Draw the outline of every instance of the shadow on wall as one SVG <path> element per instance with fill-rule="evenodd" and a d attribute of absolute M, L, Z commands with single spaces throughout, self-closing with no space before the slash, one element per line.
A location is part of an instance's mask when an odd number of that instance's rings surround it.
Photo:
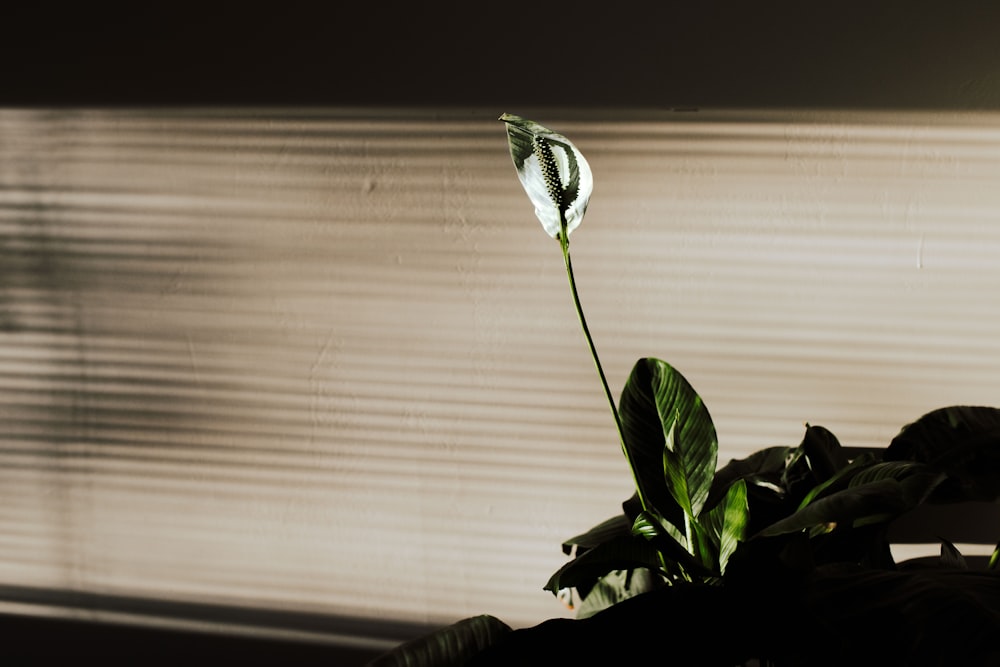
<path fill-rule="evenodd" d="M 79 110 L 6 112 L 0 116 L 0 214 L 0 419 L 3 423 L 0 495 L 7 510 L 0 519 L 0 536 L 15 536 L 0 551 L 0 605 L 27 605 L 74 618 L 136 617 L 140 622 L 201 629 L 184 635 L 106 623 L 84 637 L 80 621 L 9 617 L 0 629 L 26 656 L 60 652 L 183 651 L 187 643 L 259 653 L 267 647 L 249 642 L 255 627 L 315 636 L 299 648 L 329 658 L 330 635 L 375 637 L 375 652 L 419 632 L 397 624 L 265 611 L 288 594 L 267 578 L 283 579 L 304 559 L 324 572 L 336 566 L 321 516 L 300 543 L 282 544 L 282 533 L 294 522 L 278 510 L 296 502 L 280 495 L 289 478 L 313 477 L 294 490 L 310 495 L 314 486 L 337 487 L 334 478 L 317 471 L 315 448 L 310 448 L 309 396 L 291 374 L 302 365 L 276 296 L 261 295 L 261 283 L 247 278 L 274 268 L 276 254 L 262 257 L 247 227 L 279 227 L 290 220 L 266 215 L 239 197 L 240 174 L 212 167 L 214 130 L 195 137 L 177 137 L 155 120 L 132 133 L 104 114 Z M 222 640 L 206 629 L 233 628 L 248 640 Z M 173 602 L 169 600 L 237 600 L 232 606 Z M 338 584 L 332 581 L 313 587 L 320 599 Z M 401 633 L 378 642 L 378 632 Z M 245 554 L 258 554 L 250 565 L 240 559 Z M 343 649 L 360 657 L 365 648 Z"/>
<path fill-rule="evenodd" d="M 230 612 L 224 612 L 227 632 L 214 631 L 211 626 L 197 630 L 164 627 L 163 619 L 157 619 L 157 627 L 87 620 L 0 614 L 0 634 L 4 639 L 3 658 L 26 664 L 73 663 L 91 660 L 99 664 L 110 665 L 203 665 L 233 664 L 250 665 L 276 665 L 281 664 L 362 667 L 400 641 L 418 636 L 429 629 L 412 629 L 383 645 L 363 645 L 325 640 L 284 637 L 255 633 L 253 629 L 233 632 L 229 623 Z M 324 620 L 324 627 L 343 625 L 343 619 L 329 618 Z M 272 626 L 275 619 L 269 614 L 265 622 Z"/>
<path fill-rule="evenodd" d="M 8 196 L 3 211 L 8 222 L 0 233 L 0 350 L 6 388 L 1 390 L 5 447 L 2 490 L 8 502 L 24 511 L 4 518 L 2 531 L 16 533 L 28 525 L 35 540 L 22 539 L 17 550 L 5 549 L 0 560 L 24 566 L 12 580 L 33 582 L 49 580 L 68 581 L 68 591 L 84 582 L 93 540 L 99 543 L 100 506 L 90 492 L 105 481 L 110 489 L 170 476 L 165 465 L 214 429 L 213 418 L 197 405 L 211 388 L 190 371 L 192 338 L 203 333 L 171 311 L 167 297 L 181 276 L 205 298 L 221 298 L 209 275 L 196 273 L 204 257 L 221 257 L 225 247 L 173 234 L 167 223 L 149 226 L 150 216 L 139 203 L 127 205 L 129 184 L 122 183 L 123 193 L 93 192 L 91 183 L 74 175 L 73 129 L 78 113 L 53 111 L 30 114 L 23 126 L 9 126 L 0 177 Z M 91 149 L 97 165 L 110 159 Z M 114 466 L 126 468 L 115 475 Z"/>
<path fill-rule="evenodd" d="M 995 79 L 1000 60 L 993 27 L 1000 23 L 1000 8 L 989 2 L 953 2 L 944 12 L 937 3 L 905 1 L 851 2 L 803 10 L 800 3 L 784 0 L 761 6 L 725 0 L 709 3 L 666 1 L 643 6 L 641 10 L 610 8 L 587 12 L 566 3 L 542 3 L 535 18 L 498 6 L 486 11 L 459 3 L 370 5 L 362 3 L 298 12 L 198 12 L 153 8 L 125 13 L 89 5 L 41 14 L 28 4 L 11 11 L 7 24 L 20 27 L 4 40 L 3 61 L 19 63 L 6 71 L 0 103 L 82 105 L 153 104 L 510 106 L 647 107 L 970 109 L 1000 108 L 1000 92 Z M 525 35 L 537 29 L 549 33 L 572 64 L 572 93 L 546 79 L 546 52 L 525 47 Z M 538 72 L 519 78 L 511 63 L 537 63 Z"/>

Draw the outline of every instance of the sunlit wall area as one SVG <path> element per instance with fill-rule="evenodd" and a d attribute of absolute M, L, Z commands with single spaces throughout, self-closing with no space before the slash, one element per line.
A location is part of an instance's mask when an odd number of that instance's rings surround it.
<path fill-rule="evenodd" d="M 327 109 L 0 110 L 0 594 L 57 608 L 84 594 L 335 614 L 362 619 L 439 623 L 488 612 L 518 627 L 568 613 L 541 586 L 564 561 L 559 543 L 616 513 L 632 488 L 612 421 L 573 309 L 558 246 L 539 226 L 510 163 L 500 111 L 526 114 L 570 136 L 591 162 L 597 186 L 586 218 L 572 238 L 576 278 L 589 323 L 615 394 L 637 358 L 656 355 L 680 369 L 705 399 L 718 427 L 721 463 L 770 445 L 798 445 L 805 422 L 826 426 L 849 446 L 884 446 L 902 425 L 937 407 L 954 404 L 1000 405 L 1000 262 L 1000 116 L 992 114 L 718 110 L 632 114 L 511 109 L 427 111 Z"/>

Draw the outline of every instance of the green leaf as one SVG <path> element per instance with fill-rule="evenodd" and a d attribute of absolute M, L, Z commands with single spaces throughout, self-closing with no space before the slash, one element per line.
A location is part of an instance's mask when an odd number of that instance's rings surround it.
<path fill-rule="evenodd" d="M 713 477 L 713 482 L 706 505 L 714 507 L 728 491 L 729 487 L 738 480 L 742 479 L 774 487 L 775 493 L 780 493 L 778 486 L 786 461 L 793 449 L 785 446 L 776 446 L 760 450 L 743 459 L 734 459 L 718 470 Z"/>
<path fill-rule="evenodd" d="M 615 538 L 598 545 L 568 562 L 551 576 L 544 589 L 555 593 L 562 589 L 589 586 L 613 570 L 625 570 L 641 568 L 660 570 L 658 550 L 647 541 L 633 536 Z"/>
<path fill-rule="evenodd" d="M 980 406 L 951 406 L 930 412 L 903 428 L 886 449 L 884 460 L 923 462 L 947 473 L 950 480 L 935 491 L 935 499 L 944 502 L 959 502 L 968 500 L 989 501 L 1000 500 L 1000 409 Z"/>
<path fill-rule="evenodd" d="M 841 483 L 843 476 L 841 472 L 847 467 L 850 458 L 835 436 L 823 427 L 806 424 L 806 429 L 800 445 L 791 452 L 781 475 L 781 486 L 785 491 L 788 505 L 795 507 L 800 506 L 807 496 L 815 497 L 820 492 L 826 493 L 827 489 L 836 490 L 843 487 Z M 867 458 L 874 459 L 874 455 L 869 454 Z"/>
<path fill-rule="evenodd" d="M 691 521 L 688 527 L 691 537 L 690 542 L 691 546 L 690 550 L 708 572 L 712 572 L 712 576 L 716 577 L 721 574 L 718 559 L 718 535 L 710 535 L 710 530 L 697 521 Z"/>
<path fill-rule="evenodd" d="M 886 461 L 869 466 L 857 473 L 850 481 L 848 487 L 850 488 L 887 479 L 898 480 L 901 484 L 904 501 L 908 509 L 912 509 L 928 500 L 936 489 L 947 479 L 946 473 L 939 471 L 924 463 L 905 461 Z"/>
<path fill-rule="evenodd" d="M 642 537 L 655 543 L 662 539 L 670 540 L 687 553 L 686 537 L 684 533 L 654 510 L 640 512 L 631 528 L 631 534 Z M 673 548 L 668 545 L 667 550 Z"/>
<path fill-rule="evenodd" d="M 509 633 L 512 629 L 506 624 L 491 615 L 481 615 L 465 619 L 426 635 L 400 645 L 368 663 L 368 667 L 459 667 Z"/>
<path fill-rule="evenodd" d="M 651 591 L 663 585 L 663 580 L 655 573 L 647 569 L 637 569 L 635 570 L 616 570 L 600 578 L 583 599 L 577 610 L 576 619 L 582 619 L 590 617 L 602 610 L 642 593 Z"/>
<path fill-rule="evenodd" d="M 663 449 L 663 473 L 668 489 L 681 508 L 688 517 L 693 517 L 697 515 L 694 509 L 684 462 L 676 446 L 676 419 L 671 419 L 669 426 L 665 428 L 665 445 Z"/>
<path fill-rule="evenodd" d="M 827 480 L 848 465 L 848 456 L 833 433 L 821 426 L 807 425 L 806 431 L 800 447 L 808 462 L 810 470 L 816 483 Z"/>
<path fill-rule="evenodd" d="M 833 527 L 839 524 L 853 524 L 856 519 L 874 515 L 896 516 L 910 508 L 905 499 L 903 485 L 898 481 L 891 478 L 855 487 L 848 488 L 812 502 L 786 518 L 778 521 L 762 530 L 755 537 L 775 536 L 823 526 Z"/>
<path fill-rule="evenodd" d="M 940 561 L 943 566 L 967 570 L 968 566 L 967 562 L 957 547 L 947 539 L 941 538 L 941 552 Z"/>
<path fill-rule="evenodd" d="M 670 567 L 671 563 L 676 563 L 685 572 L 691 575 L 702 576 L 711 576 L 715 574 L 711 565 L 707 566 L 693 554 L 689 550 L 683 542 L 684 536 L 673 526 L 661 516 L 652 511 L 641 512 L 633 526 L 633 534 L 643 537 L 651 543 L 662 555 L 666 562 L 668 568 L 673 574 L 675 569 Z"/>
<path fill-rule="evenodd" d="M 635 467 L 637 481 L 650 505 L 662 515 L 670 517 L 676 515 L 675 508 L 679 507 L 691 517 L 697 517 L 706 501 L 713 481 L 717 459 L 717 439 L 711 416 L 699 396 L 679 371 L 659 359 L 643 358 L 636 363 L 622 392 L 619 410 L 624 430 L 625 443 Z M 665 475 L 664 464 L 668 467 Z"/>
<path fill-rule="evenodd" d="M 815 485 L 805 496 L 800 503 L 798 509 L 800 510 L 824 495 L 829 490 L 848 485 L 851 478 L 860 471 L 874 465 L 875 458 L 872 454 L 864 453 L 821 483 Z"/>
<path fill-rule="evenodd" d="M 731 461 L 716 473 L 706 506 L 715 507 L 723 500 L 730 487 L 739 480 L 745 482 L 747 493 L 748 515 L 747 534 L 752 534 L 794 511 L 798 504 L 797 500 L 789 495 L 790 489 L 785 486 L 785 467 L 797 449 L 783 446 L 767 448 L 754 453 L 744 459 Z"/>
<path fill-rule="evenodd" d="M 738 480 L 729 489 L 722 503 L 712 508 L 702 522 L 703 526 L 712 526 L 713 537 L 717 550 L 717 569 L 724 574 L 726 565 L 730 557 L 735 551 L 739 543 L 746 539 L 746 531 L 749 521 L 749 512 L 747 492 L 747 486 L 744 480 Z"/>
<path fill-rule="evenodd" d="M 564 553 L 569 554 L 574 546 L 584 550 L 589 549 L 614 538 L 632 535 L 632 523 L 625 515 L 621 514 L 607 519 L 584 533 L 565 541 L 562 546 Z"/>
<path fill-rule="evenodd" d="M 849 482 L 848 486 L 858 486 L 871 482 L 886 479 L 892 479 L 901 480 L 918 472 L 924 472 L 928 470 L 928 465 L 910 461 L 886 461 L 884 462 L 871 464 L 856 473 Z"/>
<path fill-rule="evenodd" d="M 580 151 L 565 137 L 533 121 L 511 114 L 503 114 L 499 119 L 506 124 L 510 153 L 519 179 L 535 209 L 536 215 L 547 233 L 557 239 L 564 231 L 567 236 L 580 224 L 586 211 L 593 188 L 593 177 L 589 164 Z"/>

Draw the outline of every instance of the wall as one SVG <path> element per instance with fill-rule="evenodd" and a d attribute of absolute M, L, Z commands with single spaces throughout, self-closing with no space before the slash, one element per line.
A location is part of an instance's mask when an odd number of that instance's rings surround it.
<path fill-rule="evenodd" d="M 659 4 L 643 13 L 570 13 L 448 6 L 254 16 L 242 11 L 36 16 L 26 7 L 5 47 L 0 134 L 2 313 L 4 555 L 0 563 L 6 599 L 20 605 L 97 599 L 135 609 L 152 600 L 396 622 L 437 623 L 485 610 L 518 625 L 565 613 L 540 586 L 563 559 L 558 542 L 615 512 L 630 484 L 567 294 L 558 251 L 538 227 L 513 175 L 497 115 L 505 110 L 536 118 L 570 135 L 592 160 L 598 184 L 592 208 L 572 242 L 582 297 L 615 391 L 638 356 L 661 356 L 680 367 L 705 397 L 719 428 L 723 460 L 772 444 L 797 444 L 804 420 L 829 427 L 848 445 L 881 444 L 924 411 L 952 403 L 996 404 L 995 231 L 1000 50 L 992 32 L 996 10 L 970 3 L 882 3 L 803 12 L 792 2 L 752 11 L 740 3 Z"/>
<path fill-rule="evenodd" d="M 978 0 L 847 0 L 823 7 L 784 0 L 755 5 L 733 0 L 643 2 L 582 8 L 578 3 L 542 0 L 528 7 L 507 3 L 483 5 L 441 0 L 421 3 L 404 2 L 316 4 L 291 2 L 266 12 L 247 11 L 244 6 L 223 1 L 209 7 L 185 3 L 123 9 L 115 5 L 64 7 L 57 12 L 26 3 L 9 11 L 6 23 L 15 27 L 0 45 L 1 104 L 170 105 L 185 104 L 467 107 L 674 108 L 1000 109 L 1000 46 L 995 38 L 1000 6 Z"/>
<path fill-rule="evenodd" d="M 616 513 L 631 484 L 570 300 L 558 247 L 540 228 L 510 166 L 502 124 L 479 111 L 71 110 L 2 112 L 3 327 L 3 548 L 0 577 L 20 603 L 93 595 L 112 601 L 152 600 L 433 624 L 488 611 L 518 626 L 566 613 L 541 586 L 564 561 L 559 542 Z M 830 428 L 848 446 L 884 445 L 904 424 L 939 406 L 963 403 L 998 405 L 996 318 L 988 306 L 1000 283 L 996 262 L 1000 123 L 993 114 L 746 111 L 613 115 L 555 111 L 539 118 L 572 136 L 595 168 L 596 190 L 588 216 L 572 240 L 582 300 L 616 394 L 637 357 L 658 356 L 680 368 L 704 397 L 718 425 L 722 462 L 769 445 L 797 445 L 806 421 Z"/>

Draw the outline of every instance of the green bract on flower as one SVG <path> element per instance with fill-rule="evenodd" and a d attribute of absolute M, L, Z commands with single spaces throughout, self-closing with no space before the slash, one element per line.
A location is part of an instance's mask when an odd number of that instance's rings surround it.
<path fill-rule="evenodd" d="M 545 231 L 554 239 L 565 233 L 566 237 L 582 222 L 593 188 L 593 177 L 589 164 L 577 148 L 565 137 L 535 122 L 510 114 L 504 114 L 498 119 L 506 123 L 510 152 L 519 178 Z"/>

